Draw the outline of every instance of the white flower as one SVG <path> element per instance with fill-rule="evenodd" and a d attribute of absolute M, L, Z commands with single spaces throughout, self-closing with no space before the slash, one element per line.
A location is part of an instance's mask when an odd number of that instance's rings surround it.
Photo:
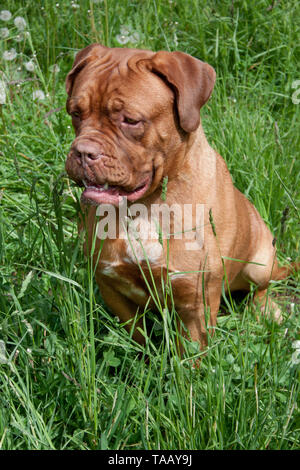
<path fill-rule="evenodd" d="M 45 95 L 43 91 L 41 90 L 37 90 L 33 92 L 32 95 L 33 100 L 37 100 L 40 101 L 45 99 Z"/>
<path fill-rule="evenodd" d="M 117 35 L 116 38 L 118 43 L 123 45 L 127 43 L 128 41 L 129 43 L 129 36 L 123 35 Z"/>
<path fill-rule="evenodd" d="M 71 2 L 71 6 L 73 9 L 77 9 L 80 8 L 80 5 L 75 3 Z"/>
<path fill-rule="evenodd" d="M 295 349 L 299 349 L 300 351 L 300 340 L 297 340 L 292 343 L 292 347 Z"/>
<path fill-rule="evenodd" d="M 22 31 L 24 30 L 26 26 L 26 22 L 24 18 L 20 16 L 19 16 L 14 19 L 14 23 L 18 30 Z"/>
<path fill-rule="evenodd" d="M 60 69 L 58 65 L 56 64 L 52 64 L 54 65 L 50 66 L 50 68 L 49 68 L 52 73 L 55 73 L 53 74 L 59 73 Z"/>
<path fill-rule="evenodd" d="M 6 100 L 6 83 L 2 80 L 0 80 L 0 105 L 1 105 L 5 104 Z"/>
<path fill-rule="evenodd" d="M 12 47 L 9 51 L 5 51 L 3 54 L 3 59 L 6 60 L 10 61 L 14 60 L 17 56 L 17 53 L 15 49 L 13 48 Z"/>
<path fill-rule="evenodd" d="M 0 13 L 0 19 L 4 21 L 7 21 L 11 19 L 12 15 L 10 11 L 6 10 L 2 10 Z"/>
<path fill-rule="evenodd" d="M 3 39 L 7 38 L 9 35 L 9 29 L 5 27 L 6 28 L 1 28 L 0 31 L 0 37 Z"/>
<path fill-rule="evenodd" d="M 24 64 L 27 71 L 32 72 L 35 70 L 35 65 L 33 61 L 31 60 L 25 63 Z"/>

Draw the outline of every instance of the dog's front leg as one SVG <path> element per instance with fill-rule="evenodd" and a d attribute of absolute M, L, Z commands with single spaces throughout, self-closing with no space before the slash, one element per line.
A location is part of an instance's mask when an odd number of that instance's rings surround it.
<path fill-rule="evenodd" d="M 107 283 L 101 279 L 102 280 L 97 279 L 97 281 L 100 291 L 102 297 L 105 303 L 110 309 L 114 313 L 117 315 L 121 322 L 125 323 L 125 326 L 130 335 L 132 329 L 133 327 L 133 332 L 132 336 L 134 340 L 140 344 L 145 344 L 145 339 L 141 331 L 143 331 L 143 323 L 141 319 L 137 319 L 136 316 L 138 307 L 136 304 L 114 289 Z"/>
<path fill-rule="evenodd" d="M 213 334 L 217 319 L 217 316 L 220 304 L 220 290 L 210 288 L 207 292 L 204 299 L 200 299 L 192 305 L 187 305 L 178 309 L 179 316 L 185 327 L 185 329 L 180 326 L 180 322 L 178 322 L 180 333 L 185 337 L 199 343 L 200 349 L 204 349 L 208 343 L 208 334 Z"/>

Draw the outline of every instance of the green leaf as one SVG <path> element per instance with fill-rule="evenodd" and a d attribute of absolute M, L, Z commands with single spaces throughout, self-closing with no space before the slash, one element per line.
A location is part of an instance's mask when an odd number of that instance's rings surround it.
<path fill-rule="evenodd" d="M 120 364 L 120 359 L 118 359 L 115 355 L 114 351 L 105 351 L 103 355 L 104 356 L 104 360 L 106 361 L 108 365 L 114 367 L 118 367 Z"/>

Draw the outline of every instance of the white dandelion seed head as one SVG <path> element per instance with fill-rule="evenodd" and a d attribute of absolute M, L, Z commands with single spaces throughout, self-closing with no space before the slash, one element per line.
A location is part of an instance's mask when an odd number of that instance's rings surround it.
<path fill-rule="evenodd" d="M 45 99 L 45 95 L 43 91 L 41 90 L 35 90 L 32 94 L 33 101 L 34 100 L 40 101 Z"/>
<path fill-rule="evenodd" d="M 134 44 L 139 42 L 140 40 L 140 36 L 138 32 L 136 32 L 132 33 L 129 37 L 129 41 Z"/>
<path fill-rule="evenodd" d="M 130 33 L 131 32 L 128 26 L 124 25 L 121 25 L 120 28 L 120 34 L 123 35 L 128 36 Z"/>
<path fill-rule="evenodd" d="M 298 349 L 296 349 L 294 353 L 292 355 L 291 359 L 291 363 L 292 365 L 296 365 L 300 363 L 300 350 Z"/>
<path fill-rule="evenodd" d="M 14 38 L 16 42 L 22 42 L 22 41 L 24 38 L 24 34 L 19 34 Z"/>
<path fill-rule="evenodd" d="M 129 36 L 119 34 L 119 35 L 116 36 L 116 39 L 118 43 L 123 45 L 129 42 Z"/>
<path fill-rule="evenodd" d="M 11 19 L 12 15 L 10 11 L 6 10 L 2 10 L 0 13 L 0 19 L 4 21 L 9 21 Z"/>
<path fill-rule="evenodd" d="M 7 38 L 9 35 L 9 29 L 6 27 L 2 28 L 0 30 L 0 37 L 3 39 Z"/>
<path fill-rule="evenodd" d="M 24 64 L 25 67 L 27 71 L 32 72 L 35 70 L 35 63 L 31 60 L 25 63 Z"/>
<path fill-rule="evenodd" d="M 0 78 L 0 105 L 1 105 L 5 104 L 6 100 L 6 84 L 3 79 L 2 81 Z"/>
<path fill-rule="evenodd" d="M 60 69 L 58 65 L 56 64 L 52 64 L 54 65 L 50 66 L 50 71 L 55 74 L 60 72 Z"/>
<path fill-rule="evenodd" d="M 4 51 L 3 55 L 3 59 L 8 61 L 12 61 L 13 60 L 17 57 L 17 53 L 15 49 L 13 48 L 9 49 L 11 50 L 5 51 Z"/>
<path fill-rule="evenodd" d="M 292 347 L 294 350 L 291 357 L 290 364 L 291 366 L 298 365 L 300 362 L 300 340 L 295 340 L 297 341 L 293 341 L 292 346 Z"/>
<path fill-rule="evenodd" d="M 132 31 L 132 27 L 125 25 L 121 25 L 120 28 L 120 34 L 116 36 L 117 41 L 121 44 L 125 44 L 128 42 L 130 42 L 134 44 L 138 43 L 140 40 L 140 34 L 136 31 Z"/>
<path fill-rule="evenodd" d="M 19 16 L 18 16 L 14 19 L 14 23 L 16 27 L 19 31 L 23 31 L 26 27 L 26 21 L 23 17 Z"/>

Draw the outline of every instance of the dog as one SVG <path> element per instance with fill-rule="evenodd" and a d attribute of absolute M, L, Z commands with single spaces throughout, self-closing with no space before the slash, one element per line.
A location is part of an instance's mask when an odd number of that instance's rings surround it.
<path fill-rule="evenodd" d="M 269 281 L 286 278 L 295 267 L 278 267 L 274 238 L 255 208 L 241 192 L 234 187 L 230 174 L 222 157 L 208 144 L 200 121 L 200 110 L 210 98 L 217 75 L 210 65 L 182 52 L 153 51 L 122 48 L 109 48 L 99 44 L 92 44 L 77 53 L 72 68 L 66 77 L 67 111 L 71 116 L 76 135 L 66 161 L 66 170 L 70 178 L 84 188 L 81 199 L 87 231 L 88 248 L 92 253 L 95 265 L 95 276 L 103 299 L 112 312 L 118 316 L 128 330 L 134 328 L 133 339 L 144 344 L 143 321 L 136 316 L 137 310 L 143 313 L 145 307 L 159 308 L 166 303 L 174 305 L 179 317 L 180 331 L 193 341 L 198 341 L 202 349 L 207 343 L 207 329 L 213 329 L 216 324 L 222 291 L 249 290 L 251 282 L 258 286 L 254 299 L 259 302 L 262 311 L 280 321 L 281 315 L 279 308 L 267 295 Z M 105 217 L 102 207 L 108 212 L 112 209 L 115 217 L 119 217 L 125 202 L 130 212 L 113 231 L 115 236 L 108 236 L 107 228 L 97 229 Z M 148 221 L 153 207 L 160 208 L 162 204 L 164 209 L 175 208 L 169 218 L 168 233 L 159 233 L 162 210 L 156 219 L 158 227 Z M 189 221 L 176 230 L 185 215 Z"/>

